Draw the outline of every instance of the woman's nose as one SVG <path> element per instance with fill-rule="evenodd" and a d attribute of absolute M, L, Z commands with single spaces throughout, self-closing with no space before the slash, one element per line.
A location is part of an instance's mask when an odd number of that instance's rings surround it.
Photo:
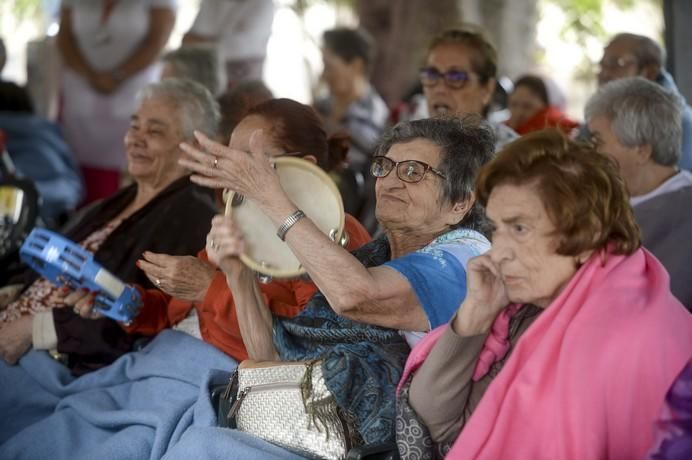
<path fill-rule="evenodd" d="M 495 235 L 493 235 L 491 249 L 487 252 L 493 262 L 498 265 L 502 262 L 511 259 L 513 255 L 513 251 L 511 247 L 503 237 Z"/>
<path fill-rule="evenodd" d="M 124 139 L 125 146 L 126 145 L 137 145 L 142 142 L 141 141 L 141 136 L 138 135 L 134 130 L 130 129 L 128 129 L 125 134 Z"/>

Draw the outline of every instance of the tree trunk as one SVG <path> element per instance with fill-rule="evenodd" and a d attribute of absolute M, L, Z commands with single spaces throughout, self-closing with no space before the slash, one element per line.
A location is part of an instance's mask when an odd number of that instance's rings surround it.
<path fill-rule="evenodd" d="M 362 27 L 372 35 L 377 46 L 377 54 L 372 67 L 372 82 L 388 104 L 393 104 L 399 101 L 416 85 L 418 80 L 417 73 L 424 60 L 428 42 L 437 32 L 460 22 L 461 17 L 458 0 L 357 0 L 355 8 Z"/>
<path fill-rule="evenodd" d="M 538 20 L 538 0 L 459 0 L 460 6 L 467 21 L 477 23 L 483 27 L 491 41 L 496 46 L 498 53 L 498 76 L 508 76 L 513 79 L 522 74 L 535 68 L 537 60 L 536 27 Z"/>

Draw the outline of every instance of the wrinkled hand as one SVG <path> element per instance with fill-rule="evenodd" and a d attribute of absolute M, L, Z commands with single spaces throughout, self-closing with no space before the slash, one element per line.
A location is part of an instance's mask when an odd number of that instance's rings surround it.
<path fill-rule="evenodd" d="M 0 329 L 0 357 L 9 364 L 13 365 L 31 348 L 32 342 L 32 326 L 33 318 L 30 316 L 24 316 L 16 320 L 6 324 Z"/>
<path fill-rule="evenodd" d="M 481 334 L 488 331 L 498 313 L 509 304 L 509 300 L 499 270 L 493 262 L 487 253 L 470 260 L 467 266 L 467 294 L 461 306 L 453 325 L 455 331 L 461 335 L 468 336 Z"/>
<path fill-rule="evenodd" d="M 202 302 L 213 279 L 215 271 L 214 267 L 202 260 L 192 256 L 175 256 L 155 253 L 148 251 L 143 254 L 143 259 L 138 260 L 137 265 L 145 274 L 159 289 L 172 296 L 190 302 Z"/>
<path fill-rule="evenodd" d="M 67 294 L 63 301 L 66 307 L 71 307 L 76 314 L 88 319 L 98 319 L 104 316 L 99 312 L 94 310 L 94 300 L 97 294 L 97 293 L 88 291 L 84 289 L 77 289 Z"/>
<path fill-rule="evenodd" d="M 194 132 L 200 147 L 185 143 L 180 144 L 181 149 L 186 153 L 186 157 L 179 160 L 180 165 L 190 170 L 194 173 L 191 177 L 192 181 L 203 186 L 216 189 L 225 188 L 232 190 L 256 201 L 260 204 L 270 202 L 283 192 L 278 176 L 268 157 L 264 152 L 264 136 L 261 130 L 255 130 L 250 139 L 250 153 L 233 149 L 216 142 L 199 132 Z"/>
<path fill-rule="evenodd" d="M 206 249 L 209 260 L 215 264 L 228 276 L 238 277 L 242 270 L 247 269 L 240 259 L 240 255 L 245 251 L 245 244 L 243 236 L 240 230 L 235 227 L 230 217 L 222 215 L 216 215 L 212 221 L 212 226 L 207 238 L 207 242 Z"/>

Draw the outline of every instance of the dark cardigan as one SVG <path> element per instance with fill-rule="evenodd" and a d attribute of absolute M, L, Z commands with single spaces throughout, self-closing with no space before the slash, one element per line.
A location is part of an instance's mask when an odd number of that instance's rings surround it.
<path fill-rule="evenodd" d="M 95 260 L 126 283 L 137 284 L 148 289 L 155 288 L 135 263 L 145 251 L 177 255 L 195 255 L 205 244 L 205 239 L 210 227 L 212 217 L 218 212 L 213 191 L 192 184 L 187 176 L 171 184 L 143 207 L 120 223 L 102 244 L 94 256 Z M 94 320 L 81 318 L 69 308 L 57 308 L 52 311 L 58 339 L 58 351 L 67 356 L 67 364 L 75 375 L 82 374 L 111 363 L 120 356 L 129 351 L 137 337 L 128 335 L 118 323 L 108 318 Z M 62 233 L 74 241 L 79 242 L 108 223 L 132 202 L 136 195 L 137 185 L 131 185 L 121 190 L 114 195 L 87 208 L 69 222 Z"/>

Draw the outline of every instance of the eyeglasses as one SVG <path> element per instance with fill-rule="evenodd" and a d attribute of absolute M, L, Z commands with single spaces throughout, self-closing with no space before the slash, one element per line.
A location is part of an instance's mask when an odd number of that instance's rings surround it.
<path fill-rule="evenodd" d="M 451 70 L 443 73 L 434 67 L 426 67 L 421 69 L 419 74 L 421 83 L 423 86 L 430 87 L 437 85 L 439 81 L 444 80 L 447 87 L 454 89 L 462 89 L 471 79 L 471 73 L 469 72 L 458 70 Z"/>
<path fill-rule="evenodd" d="M 404 182 L 411 183 L 416 183 L 421 181 L 424 177 L 427 171 L 431 171 L 440 177 L 446 180 L 446 176 L 440 171 L 423 162 L 415 160 L 406 160 L 398 162 L 384 156 L 378 156 L 373 159 L 370 170 L 372 175 L 377 178 L 383 178 L 389 175 L 392 170 L 396 168 L 397 177 Z"/>
<path fill-rule="evenodd" d="M 599 68 L 602 70 L 610 71 L 622 69 L 629 66 L 637 63 L 637 59 L 633 57 L 609 57 L 601 60 L 598 64 Z"/>

